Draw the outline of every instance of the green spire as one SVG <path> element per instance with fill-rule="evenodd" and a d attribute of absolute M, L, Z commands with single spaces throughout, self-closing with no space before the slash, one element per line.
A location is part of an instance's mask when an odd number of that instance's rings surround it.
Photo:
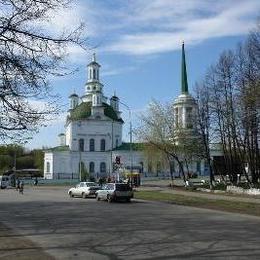
<path fill-rule="evenodd" d="M 187 77 L 186 64 L 185 57 L 184 42 L 182 44 L 182 65 L 181 74 L 182 82 L 181 84 L 182 94 L 184 94 L 188 93 L 188 84 Z"/>

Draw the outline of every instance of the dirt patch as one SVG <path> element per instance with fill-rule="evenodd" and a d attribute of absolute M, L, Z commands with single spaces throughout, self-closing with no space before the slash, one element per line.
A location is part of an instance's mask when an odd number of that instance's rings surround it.
<path fill-rule="evenodd" d="M 50 260 L 54 259 L 53 257 L 43 251 L 43 249 L 38 245 L 14 232 L 14 230 L 9 228 L 2 223 L 0 221 L 0 259 L 7 259 L 32 260 L 36 259 L 39 260 Z"/>

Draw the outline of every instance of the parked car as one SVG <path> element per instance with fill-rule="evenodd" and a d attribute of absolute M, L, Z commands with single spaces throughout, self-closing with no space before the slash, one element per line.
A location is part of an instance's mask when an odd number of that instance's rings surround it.
<path fill-rule="evenodd" d="M 94 182 L 80 182 L 80 183 L 75 186 L 77 187 L 70 188 L 68 192 L 69 196 L 72 197 L 76 196 L 79 197 L 85 198 L 89 196 L 96 196 L 96 191 L 100 189 L 100 186 Z"/>
<path fill-rule="evenodd" d="M 123 183 L 108 183 L 104 185 L 103 185 L 102 189 L 98 190 L 96 193 L 96 198 L 98 201 L 102 199 L 105 200 L 107 200 L 109 202 L 120 200 L 124 200 L 130 202 L 131 198 L 133 198 L 133 191 L 131 187 L 127 184 Z"/>
<path fill-rule="evenodd" d="M 10 184 L 10 181 L 8 176 L 0 176 L 0 188 L 3 189 L 7 188 Z"/>

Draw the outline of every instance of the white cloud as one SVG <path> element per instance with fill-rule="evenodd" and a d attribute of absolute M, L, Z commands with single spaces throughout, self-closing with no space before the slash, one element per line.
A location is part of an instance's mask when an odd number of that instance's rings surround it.
<path fill-rule="evenodd" d="M 95 7 L 100 9 L 100 13 L 92 11 L 92 16 L 91 20 L 102 36 L 101 51 L 132 55 L 148 55 L 171 51 L 180 48 L 180 43 L 183 39 L 191 45 L 200 43 L 202 41 L 216 37 L 222 37 L 246 34 L 253 25 L 260 9 L 260 1 L 254 0 L 243 1 L 241 0 L 212 1 L 198 0 L 184 0 L 180 1 L 166 0 L 156 0 L 147 2 L 146 0 L 136 0 L 127 2 L 115 1 L 122 4 L 118 7 L 113 9 L 110 5 L 100 4 Z M 96 5 L 92 5 L 93 10 Z"/>
<path fill-rule="evenodd" d="M 104 69 L 102 73 L 102 76 L 112 76 L 120 74 L 126 73 L 130 71 L 132 71 L 136 69 L 134 66 L 130 66 L 117 68 L 114 68 L 106 66 L 105 68 L 104 66 Z"/>

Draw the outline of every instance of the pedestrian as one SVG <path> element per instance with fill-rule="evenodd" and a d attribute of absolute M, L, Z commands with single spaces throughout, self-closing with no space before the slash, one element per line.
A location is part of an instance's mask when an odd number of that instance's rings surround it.
<path fill-rule="evenodd" d="M 24 185 L 23 181 L 20 181 L 19 186 L 19 193 L 22 194 L 23 194 L 24 186 Z"/>
<path fill-rule="evenodd" d="M 18 191 L 19 190 L 20 182 L 19 178 L 17 178 L 16 181 L 16 190 Z"/>

